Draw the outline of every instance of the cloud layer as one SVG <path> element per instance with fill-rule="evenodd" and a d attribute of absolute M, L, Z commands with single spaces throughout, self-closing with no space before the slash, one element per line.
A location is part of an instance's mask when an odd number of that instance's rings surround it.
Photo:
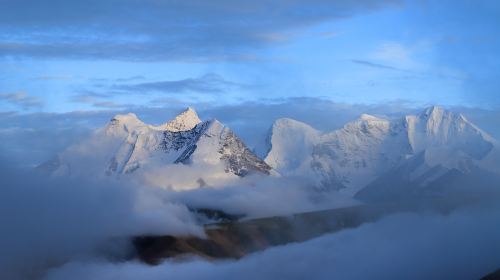
<path fill-rule="evenodd" d="M 133 251 L 130 241 L 132 236 L 147 235 L 204 236 L 197 218 L 187 209 L 198 208 L 208 208 L 221 210 L 250 217 L 281 215 L 318 209 L 348 206 L 355 204 L 353 200 L 334 194 L 314 194 L 308 186 L 306 180 L 252 177 L 224 186 L 222 180 L 210 189 L 177 192 L 167 188 L 153 187 L 111 177 L 104 178 L 97 176 L 67 178 L 63 177 L 47 178 L 32 171 L 22 171 L 11 168 L 9 162 L 0 160 L 0 176 L 2 180 L 0 191 L 0 224 L 2 228 L 0 235 L 0 279 L 37 279 L 46 273 L 47 269 L 60 266 L 72 261 L 101 261 L 122 262 L 128 259 Z M 166 182 L 174 187 L 183 183 L 183 177 L 197 178 L 210 170 L 203 171 L 185 168 L 180 176 L 167 176 Z M 92 162 L 85 161 L 78 167 L 92 169 Z M 168 175 L 171 170 L 164 170 Z"/>
<path fill-rule="evenodd" d="M 79 138 L 85 138 L 91 128 L 102 126 L 116 111 L 60 114 L 4 114 L 0 116 L 3 124 L 1 154 L 10 160 L 0 160 L 0 176 L 2 180 L 0 191 L 0 224 L 5 225 L 0 235 L 0 279 L 33 279 L 44 276 L 48 279 L 162 279 L 172 277 L 178 279 L 208 279 L 217 277 L 274 279 L 279 278 L 302 279 L 307 276 L 319 279 L 330 279 L 334 274 L 343 279 L 361 279 L 369 276 L 373 279 L 444 279 L 448 278 L 463 279 L 477 278 L 495 269 L 500 261 L 498 207 L 463 210 L 447 216 L 423 215 L 400 215 L 358 228 L 323 237 L 301 244 L 295 244 L 271 249 L 234 262 L 208 262 L 194 259 L 184 263 L 168 262 L 154 268 L 133 262 L 123 262 L 128 251 L 126 238 L 135 235 L 156 233 L 161 234 L 201 234 L 200 229 L 187 208 L 214 208 L 255 217 L 286 214 L 353 205 L 357 202 L 334 193 L 319 193 L 311 191 L 305 178 L 275 178 L 249 177 L 227 183 L 212 181 L 214 188 L 175 192 L 175 186 L 211 170 L 189 170 L 178 166 L 171 170 L 160 170 L 161 184 L 155 189 L 137 185 L 132 182 L 89 179 L 46 179 L 29 172 L 14 170 L 12 166 L 42 158 Z M 318 99 L 300 99 L 275 100 L 266 104 L 256 103 L 216 107 L 200 105 L 202 118 L 218 117 L 246 139 L 259 138 L 256 131 L 264 133 L 275 118 L 288 116 L 310 123 L 324 130 L 341 126 L 346 121 L 356 118 L 361 112 L 395 117 L 421 108 L 409 108 L 404 102 L 381 106 L 340 104 Z M 177 113 L 178 107 L 140 108 L 136 111 L 144 120 L 163 122 Z M 466 115 L 489 121 L 498 112 L 462 108 Z M 80 168 L 100 168 L 88 162 L 81 162 Z M 103 155 L 102 151 L 93 148 L 91 153 Z M 44 155 L 36 155 L 35 150 L 43 151 Z M 171 190 L 164 184 L 174 186 Z"/>
<path fill-rule="evenodd" d="M 110 257 L 123 258 L 128 254 L 127 237 L 143 234 L 186 234 L 201 235 L 202 231 L 196 224 L 194 219 L 184 205 L 163 201 L 154 189 L 142 188 L 124 182 L 87 180 L 83 179 L 73 180 L 63 178 L 55 179 L 48 179 L 31 172 L 23 172 L 10 168 L 6 161 L 2 161 L 0 171 L 2 186 L 0 190 L 0 222 L 2 229 L 0 236 L 0 246 L 2 250 L 0 257 L 0 279 L 24 279 L 39 276 L 47 267 L 56 266 L 70 259 L 94 257 Z"/>
<path fill-rule="evenodd" d="M 324 236 L 307 242 L 276 247 L 250 256 L 237 261 L 223 262 L 209 262 L 198 260 L 182 263 L 166 262 L 154 268 L 137 263 L 133 263 L 74 262 L 53 270 L 47 275 L 46 280 L 79 279 L 135 279 L 139 278 L 147 280 L 158 279 L 296 279 L 462 279 L 478 279 L 497 269 L 500 261 L 500 232 L 498 207 L 481 209 L 469 209 L 456 212 L 448 216 L 401 214 L 388 217 L 378 222 L 364 225 L 358 228 Z"/>
<path fill-rule="evenodd" d="M 23 109 L 29 109 L 34 107 L 38 107 L 42 106 L 43 103 L 41 99 L 37 97 L 30 96 L 24 92 L 17 92 L 13 93 L 0 93 L 0 101 L 1 101 L 12 104 L 19 107 Z"/>
<path fill-rule="evenodd" d="M 379 1 L 367 0 L 345 1 L 275 1 L 271 3 L 259 0 L 246 3 L 237 3 L 225 0 L 207 2 L 194 0 L 186 1 L 99 1 L 95 0 L 82 2 L 54 0 L 35 2 L 23 1 L 6 1 L 0 13 L 0 29 L 2 33 L 0 47 L 0 55 L 12 56 L 124 59 L 129 60 L 163 60 L 182 59 L 186 60 L 253 59 L 245 51 L 252 47 L 257 47 L 276 42 L 276 38 L 284 38 L 280 33 L 293 29 L 328 20 L 336 20 L 371 11 L 395 3 L 391 0 Z"/>
<path fill-rule="evenodd" d="M 241 88 L 243 85 L 233 82 L 225 80 L 221 75 L 210 73 L 197 78 L 191 78 L 179 80 L 147 82 L 134 84 L 122 85 L 114 85 L 112 89 L 135 93 L 138 94 L 142 94 L 150 92 L 175 93 L 179 94 L 189 92 L 208 93 L 206 94 L 222 93 L 231 88 Z"/>

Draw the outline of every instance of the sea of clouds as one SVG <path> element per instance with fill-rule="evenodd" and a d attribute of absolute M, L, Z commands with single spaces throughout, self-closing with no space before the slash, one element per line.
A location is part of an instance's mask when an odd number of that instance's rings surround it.
<path fill-rule="evenodd" d="M 262 252 L 253 254 L 237 261 L 218 261 L 194 260 L 182 263 L 167 261 L 157 266 L 152 267 L 136 262 L 115 263 L 100 260 L 74 261 L 49 271 L 44 280 L 85 279 L 103 280 L 108 279 L 143 279 L 147 280 L 174 279 L 416 279 L 478 279 L 498 268 L 500 261 L 500 225 L 499 221 L 500 213 L 498 206 L 493 207 L 464 209 L 445 216 L 426 214 L 400 214 L 387 217 L 377 222 L 365 224 L 357 228 L 326 235 L 306 242 L 275 247 Z"/>
<path fill-rule="evenodd" d="M 446 215 L 433 213 L 396 214 L 356 228 L 322 236 L 306 242 L 276 247 L 233 261 L 210 261 L 193 258 L 181 262 L 168 260 L 155 267 L 129 260 L 131 249 L 130 238 L 137 235 L 162 234 L 204 236 L 203 228 L 189 208 L 214 208 L 233 213 L 242 214 L 249 218 L 280 215 L 356 205 L 360 202 L 333 192 L 319 192 L 309 187 L 310 183 L 307 178 L 285 178 L 250 176 L 235 180 L 210 182 L 211 187 L 180 191 L 175 187 L 212 170 L 193 169 L 183 166 L 175 166 L 168 172 L 158 172 L 149 185 L 142 184 L 138 181 L 88 176 L 47 178 L 31 169 L 72 143 L 86 137 L 91 129 L 102 125 L 112 114 L 100 113 L 86 115 L 1 116 L 9 124 L 0 129 L 2 137 L 0 149 L 0 279 L 44 280 L 70 279 L 315 279 L 477 279 L 500 267 L 500 209 L 496 200 L 456 210 Z M 326 130 L 335 128 L 361 112 L 384 112 L 388 116 L 399 116 L 399 109 L 342 106 L 338 104 L 318 103 L 310 100 L 262 107 L 257 111 L 268 118 L 268 122 L 237 122 L 228 125 L 251 142 L 253 131 L 265 132 L 274 118 L 287 116 L 287 112 L 295 112 L 294 118 L 315 124 L 317 128 Z M 250 104 L 244 108 L 205 108 L 201 114 L 225 117 L 233 113 L 237 121 L 255 114 Z M 316 122 L 312 109 L 323 119 L 338 120 L 333 123 Z M 81 162 L 79 168 L 97 168 L 90 160 Z M 332 108 L 336 108 L 336 118 L 331 117 Z M 160 112 L 154 110 L 149 112 L 152 116 Z M 84 152 L 100 153 L 96 150 Z"/>

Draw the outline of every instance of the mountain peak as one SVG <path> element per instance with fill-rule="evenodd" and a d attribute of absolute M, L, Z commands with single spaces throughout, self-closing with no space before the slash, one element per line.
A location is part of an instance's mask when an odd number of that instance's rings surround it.
<path fill-rule="evenodd" d="M 128 113 L 126 114 L 118 114 L 113 117 L 105 127 L 105 132 L 110 135 L 116 135 L 114 136 L 120 135 L 123 133 L 128 133 L 128 132 L 145 126 L 145 124 L 138 118 L 136 114 L 132 113 Z"/>
<path fill-rule="evenodd" d="M 190 107 L 187 107 L 187 108 L 174 118 L 174 119 L 163 125 L 159 128 L 175 132 L 180 131 L 185 131 L 190 130 L 200 123 L 201 123 L 201 121 L 194 109 Z"/>
<path fill-rule="evenodd" d="M 139 121 L 139 119 L 136 114 L 132 113 L 128 113 L 126 114 L 118 114 L 114 116 L 111 120 L 112 121 Z"/>
<path fill-rule="evenodd" d="M 289 118 L 280 118 L 274 121 L 272 128 L 276 129 L 294 127 L 306 127 L 312 129 L 309 125 L 299 121 Z"/>
<path fill-rule="evenodd" d="M 132 113 L 127 113 L 129 114 L 118 114 L 113 117 L 110 121 L 110 125 L 113 126 L 121 125 L 125 127 L 133 127 L 143 125 L 145 124 L 138 118 L 136 114 Z"/>
<path fill-rule="evenodd" d="M 366 114 L 361 114 L 359 118 L 345 124 L 343 128 L 343 132 L 355 133 L 359 132 L 368 133 L 368 131 L 374 132 L 378 130 L 384 131 L 389 129 L 389 120 L 377 117 L 372 115 Z M 340 131 L 333 131 L 334 134 Z"/>
<path fill-rule="evenodd" d="M 197 115 L 196 111 L 191 107 L 189 105 L 181 114 L 185 113 L 189 113 Z"/>
<path fill-rule="evenodd" d="M 438 119 L 442 117 L 446 114 L 450 114 L 451 112 L 452 111 L 448 111 L 439 106 L 434 105 L 434 106 L 427 107 L 420 115 L 421 118 L 426 119 Z"/>
<path fill-rule="evenodd" d="M 425 111 L 430 113 L 435 112 L 443 111 L 444 110 L 441 106 L 435 105 L 434 105 L 427 107 L 425 110 Z"/>
<path fill-rule="evenodd" d="M 441 126 L 442 124 L 446 124 L 450 125 L 453 123 L 456 125 L 462 126 L 466 124 L 473 126 L 475 125 L 471 124 L 463 114 L 449 110 L 443 108 L 438 106 L 432 106 L 427 108 L 417 116 L 423 120 L 427 123 L 428 127 L 432 127 Z"/>
<path fill-rule="evenodd" d="M 420 113 L 418 117 L 427 123 L 428 129 L 433 130 L 439 130 L 443 128 L 442 126 L 444 125 L 447 131 L 447 127 L 453 124 L 457 125 L 461 123 L 466 123 L 467 121 L 465 117 L 462 114 L 451 111 L 438 106 L 432 106 L 427 108 L 421 113 Z"/>
<path fill-rule="evenodd" d="M 368 121 L 373 121 L 384 120 L 382 119 L 372 115 L 366 114 L 361 114 L 359 118 L 359 120 Z"/>

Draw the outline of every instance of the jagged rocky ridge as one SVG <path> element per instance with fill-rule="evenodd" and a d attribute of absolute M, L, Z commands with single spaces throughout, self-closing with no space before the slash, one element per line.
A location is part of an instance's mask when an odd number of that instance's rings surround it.
<path fill-rule="evenodd" d="M 253 173 L 269 174 L 271 169 L 266 163 L 251 152 L 245 145 L 232 131 L 217 120 L 201 121 L 192 108 L 188 108 L 173 120 L 160 126 L 154 126 L 143 123 L 135 114 L 117 115 L 102 129 L 98 130 L 90 140 L 70 148 L 59 155 L 58 159 L 44 165 L 51 168 L 53 173 L 74 173 L 78 172 L 80 161 L 84 160 L 83 154 L 77 152 L 82 149 L 86 150 L 96 147 L 95 153 L 103 153 L 101 158 L 105 163 L 102 172 L 109 176 L 120 174 L 130 174 L 143 167 L 159 167 L 174 164 L 181 164 L 205 167 L 210 166 L 222 165 L 225 173 L 232 174 L 240 177 Z"/>
<path fill-rule="evenodd" d="M 147 174 L 147 179 L 155 178 L 157 185 L 164 185 L 165 178 L 183 174 L 195 181 L 187 188 L 207 186 L 207 177 L 213 178 L 212 182 L 218 185 L 220 178 L 237 178 L 253 173 L 306 177 L 313 186 L 321 190 L 336 190 L 363 200 L 384 197 L 400 197 L 412 193 L 432 193 L 437 185 L 461 185 L 456 182 L 470 182 L 473 177 L 500 176 L 500 151 L 498 142 L 466 119 L 463 115 L 434 106 L 424 110 L 419 114 L 390 119 L 365 114 L 335 131 L 321 132 L 304 123 L 286 118 L 276 120 L 270 129 L 266 139 L 256 150 L 256 155 L 228 128 L 217 120 L 201 121 L 193 109 L 188 108 L 171 121 L 159 126 L 146 125 L 133 114 L 117 115 L 103 128 L 95 132 L 93 136 L 69 148 L 52 161 L 43 164 L 40 168 L 55 174 L 78 174 L 85 171 L 84 176 L 106 175 L 119 177 L 123 174 L 136 174 L 156 168 L 163 177 L 157 178 L 158 174 Z M 173 166 L 185 166 L 193 169 L 174 170 L 167 169 Z M 500 182 L 499 178 L 495 177 L 491 182 Z"/>

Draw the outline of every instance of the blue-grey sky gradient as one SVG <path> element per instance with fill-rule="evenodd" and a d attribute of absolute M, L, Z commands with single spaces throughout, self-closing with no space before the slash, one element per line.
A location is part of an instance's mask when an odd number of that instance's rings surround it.
<path fill-rule="evenodd" d="M 183 1 L 127 0 L 122 1 L 0 0 L 0 112 L 68 112 L 78 110 L 131 109 L 135 106 L 157 106 L 164 104 L 183 106 L 198 103 L 231 105 L 276 98 L 319 98 L 351 104 L 377 104 L 404 100 L 418 105 L 435 104 L 495 109 L 500 106 L 500 5 L 498 1 L 486 0 L 475 3 L 463 0 L 455 1 L 395 0 L 377 1 L 371 0 L 257 1 L 237 2 L 225 0 L 210 1 L 190 0 Z"/>

